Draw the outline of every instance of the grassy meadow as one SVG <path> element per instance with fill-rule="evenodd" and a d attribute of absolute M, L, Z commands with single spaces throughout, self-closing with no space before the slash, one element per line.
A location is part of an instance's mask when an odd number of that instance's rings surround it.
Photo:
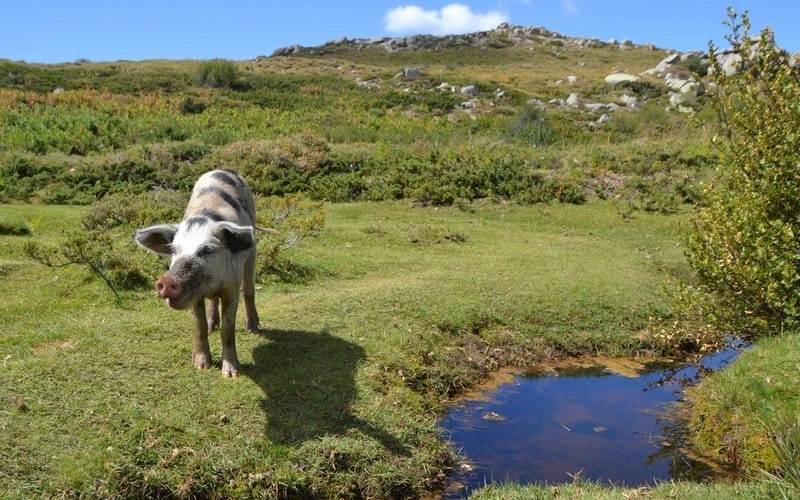
<path fill-rule="evenodd" d="M 326 50 L 294 57 L 259 58 L 251 61 L 144 61 L 40 65 L 0 60 L 0 385 L 0 497 L 402 498 L 426 496 L 443 488 L 456 453 L 437 431 L 436 421 L 452 397 L 484 380 L 492 370 L 570 356 L 657 356 L 669 348 L 652 329 L 652 321 L 670 319 L 670 299 L 663 285 L 690 277 L 679 234 L 718 158 L 709 141 L 716 129 L 705 95 L 696 97 L 689 117 L 669 110 L 669 92 L 656 77 L 621 86 L 608 86 L 602 78 L 616 70 L 637 74 L 657 65 L 668 52 L 633 46 L 579 47 L 543 40 L 530 47 L 409 52 Z M 300 195 L 320 205 L 325 220 L 306 224 L 301 242 L 287 246 L 261 275 L 256 297 L 263 328 L 255 334 L 236 327 L 241 376 L 235 381 L 191 366 L 191 314 L 167 309 L 149 289 L 155 272 L 165 267 L 132 243 L 133 228 L 181 214 L 182 198 L 200 173 L 217 167 L 239 169 L 263 202 Z M 732 485 L 669 484 L 646 490 L 618 490 L 586 483 L 553 488 L 490 486 L 476 498 L 649 495 L 654 497 L 775 496 L 786 486 L 752 471 L 775 464 L 774 454 L 737 466 L 764 480 Z M 721 410 L 702 406 L 703 399 L 736 406 L 754 419 L 746 425 L 768 441 L 771 429 L 756 424 L 767 417 L 734 399 L 732 386 L 751 394 L 744 368 L 733 381 L 698 393 L 697 435 Z M 767 375 L 778 413 L 791 421 L 793 356 L 773 364 L 777 351 L 795 352 L 794 345 L 777 347 L 768 341 L 758 371 L 780 366 Z M 92 261 L 117 286 L 113 292 L 87 264 L 48 267 L 31 260 L 31 244 L 74 251 L 102 247 Z M 613 111 L 610 122 L 599 121 L 603 112 L 548 103 L 575 92 L 587 102 L 609 103 L 634 94 L 641 104 Z M 724 462 L 727 449 L 748 457 L 741 447 L 716 448 L 711 436 L 705 452 Z M 405 66 L 423 66 L 424 76 L 414 81 L 395 77 Z M 442 84 L 477 87 L 476 97 L 441 89 Z M 216 333 L 210 344 L 216 361 L 221 353 Z M 677 71 L 690 75 L 688 62 Z"/>
<path fill-rule="evenodd" d="M 649 339 L 635 335 L 646 327 L 649 316 L 665 311 L 665 299 L 658 290 L 665 273 L 681 270 L 681 254 L 674 242 L 680 216 L 645 215 L 624 220 L 610 202 L 587 205 L 488 206 L 471 212 L 452 208 L 415 208 L 407 202 L 328 204 L 326 227 L 285 256 L 306 272 L 306 283 L 265 283 L 257 294 L 264 329 L 255 335 L 237 329 L 242 376 L 236 381 L 223 380 L 218 370 L 198 371 L 190 364 L 191 321 L 189 313 L 170 311 L 147 290 L 129 296 L 122 307 L 114 306 L 107 288 L 78 266 L 53 269 L 29 263 L 20 248 L 28 237 L 2 236 L 2 326 L 4 407 L 0 420 L 5 436 L 0 453 L 4 459 L 3 490 L 13 496 L 34 492 L 51 496 L 68 493 L 157 495 L 186 494 L 416 495 L 440 485 L 453 453 L 436 433 L 435 420 L 447 397 L 470 385 L 501 364 L 527 364 L 554 356 L 597 353 L 626 354 L 652 350 Z M 78 223 L 84 208 L 4 205 L 3 215 L 30 223 L 34 239 L 56 238 L 65 228 Z M 219 358 L 219 339 L 213 336 L 212 351 Z"/>

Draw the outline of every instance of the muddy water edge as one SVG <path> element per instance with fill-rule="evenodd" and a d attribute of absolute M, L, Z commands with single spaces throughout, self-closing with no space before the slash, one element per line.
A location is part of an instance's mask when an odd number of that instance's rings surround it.
<path fill-rule="evenodd" d="M 516 482 L 524 484 L 557 484 L 583 479 L 630 487 L 653 485 L 658 481 L 685 480 L 705 481 L 729 475 L 726 471 L 692 454 L 685 443 L 685 424 L 676 408 L 683 398 L 683 387 L 696 383 L 707 372 L 722 369 L 748 346 L 742 342 L 732 342 L 728 348 L 694 362 L 675 363 L 663 361 L 643 364 L 630 360 L 595 359 L 569 361 L 522 373 L 500 372 L 491 384 L 460 398 L 440 421 L 443 437 L 451 442 L 462 457 L 451 475 L 445 498 L 460 498 L 491 482 Z"/>

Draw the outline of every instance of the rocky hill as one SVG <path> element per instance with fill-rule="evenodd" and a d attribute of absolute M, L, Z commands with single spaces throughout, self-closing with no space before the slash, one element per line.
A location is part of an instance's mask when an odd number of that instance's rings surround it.
<path fill-rule="evenodd" d="M 605 83 L 612 86 L 625 83 L 629 84 L 639 82 L 644 78 L 650 81 L 660 80 L 669 93 L 669 109 L 683 113 L 690 113 L 695 110 L 692 105 L 696 97 L 704 92 L 698 75 L 684 69 L 690 65 L 701 73 L 708 67 L 707 54 L 702 51 L 680 52 L 659 48 L 652 44 L 638 45 L 629 40 L 613 40 L 602 41 L 596 38 L 578 37 L 569 37 L 543 27 L 514 25 L 504 23 L 492 30 L 456 35 L 414 35 L 398 38 L 382 37 L 354 39 L 343 37 L 320 46 L 308 47 L 293 45 L 276 49 L 271 57 L 310 56 L 324 56 L 350 50 L 359 51 L 377 50 L 392 53 L 409 51 L 444 51 L 465 48 L 491 49 L 548 47 L 557 54 L 560 50 L 604 48 L 622 50 L 642 50 L 663 51 L 669 54 L 655 66 L 639 74 L 631 74 L 612 68 L 604 79 Z M 636 109 L 641 103 L 637 96 L 622 93 L 615 102 L 593 102 L 576 92 L 572 92 L 562 98 L 549 99 L 547 105 L 581 109 L 602 113 L 615 111 L 621 106 Z M 414 81 L 425 73 L 425 67 L 410 66 L 402 69 L 395 77 Z M 475 97 L 476 88 L 470 85 L 460 88 L 443 83 L 439 88 Z M 724 53 L 723 67 L 732 71 L 736 61 L 729 60 Z M 470 109 L 478 103 L 474 100 L 462 102 L 462 108 Z M 565 75 L 564 82 L 571 84 L 577 78 L 573 75 Z M 601 123 L 609 121 L 609 116 L 604 114 L 598 118 Z M 539 105 L 545 105 L 540 101 L 534 101 Z"/>
<path fill-rule="evenodd" d="M 397 38 L 381 37 L 352 39 L 344 37 L 329 42 L 321 46 L 313 47 L 304 47 L 297 44 L 276 49 L 272 56 L 283 56 L 307 53 L 311 54 L 320 53 L 333 48 L 354 49 L 358 50 L 371 49 L 382 49 L 387 51 L 442 50 L 468 46 L 483 48 L 526 47 L 555 43 L 566 46 L 590 48 L 609 46 L 618 46 L 623 49 L 636 46 L 633 42 L 626 40 L 610 40 L 603 42 L 596 38 L 569 37 L 543 27 L 512 25 L 508 23 L 503 23 L 493 30 L 456 35 L 435 36 L 431 35 L 413 35 Z M 654 50 L 658 49 L 652 43 L 643 46 Z"/>
<path fill-rule="evenodd" d="M 673 109 L 683 112 L 691 112 L 687 97 L 702 94 L 702 87 L 696 78 L 676 69 L 674 64 L 694 60 L 694 68 L 708 68 L 708 54 L 701 50 L 682 52 L 657 47 L 651 43 L 641 45 L 625 39 L 601 41 L 597 38 L 579 37 L 570 37 L 540 26 L 523 26 L 503 23 L 493 30 L 463 34 L 439 36 L 420 34 L 396 38 L 387 37 L 353 38 L 342 37 L 319 46 L 307 47 L 296 44 L 276 49 L 271 57 L 302 55 L 323 55 L 344 50 L 382 50 L 389 53 L 407 51 L 442 51 L 467 47 L 491 49 L 551 46 L 557 51 L 558 47 L 571 48 L 616 48 L 620 50 L 643 49 L 666 51 L 670 54 L 657 65 L 638 76 L 621 73 L 609 74 L 604 81 L 609 84 L 638 81 L 640 76 L 662 79 L 672 95 L 670 103 Z M 725 72 L 729 74 L 734 73 L 742 58 L 728 50 L 721 50 L 718 54 L 718 61 Z M 406 68 L 401 75 L 407 77 L 419 73 L 418 68 Z M 800 61 L 800 52 L 790 59 L 795 63 Z M 567 104 L 577 102 L 578 97 L 572 96 Z"/>

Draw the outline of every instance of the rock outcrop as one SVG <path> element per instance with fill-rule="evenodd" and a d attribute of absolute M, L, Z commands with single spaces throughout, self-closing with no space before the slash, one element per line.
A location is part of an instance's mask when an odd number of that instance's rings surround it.
<path fill-rule="evenodd" d="M 525 27 L 503 23 L 493 30 L 465 34 L 436 36 L 420 34 L 397 38 L 381 37 L 349 39 L 345 36 L 316 47 L 304 47 L 297 44 L 277 49 L 272 53 L 272 57 L 289 56 L 305 53 L 321 53 L 337 49 L 352 49 L 357 50 L 380 49 L 392 52 L 401 51 L 432 50 L 436 51 L 467 46 L 483 48 L 526 47 L 550 41 L 557 41 L 564 46 L 591 48 L 609 46 L 616 46 L 622 49 L 637 47 L 629 40 L 618 41 L 613 39 L 604 42 L 595 38 L 569 37 L 543 27 L 529 26 Z M 641 46 L 653 50 L 657 50 L 653 43 Z"/>
<path fill-rule="evenodd" d="M 605 77 L 605 82 L 609 84 L 613 85 L 624 82 L 637 82 L 641 79 L 639 77 L 625 73 L 613 73 Z"/>
<path fill-rule="evenodd" d="M 652 43 L 637 45 L 629 40 L 608 40 L 604 42 L 594 38 L 569 37 L 542 27 L 525 27 L 503 23 L 493 30 L 457 35 L 415 35 L 397 38 L 381 37 L 353 39 L 342 37 L 317 47 L 303 47 L 297 44 L 275 50 L 271 57 L 288 57 L 301 54 L 332 54 L 339 50 L 432 51 L 437 51 L 467 47 L 492 48 L 551 46 L 554 53 L 567 48 L 593 48 L 612 47 L 621 50 L 636 48 L 658 50 Z M 704 93 L 703 79 L 700 75 L 709 64 L 708 56 L 704 51 L 680 52 L 673 51 L 655 66 L 637 75 L 619 71 L 612 72 L 604 78 L 605 84 L 638 93 L 635 87 L 662 85 L 669 102 L 668 110 L 683 113 L 693 113 L 698 97 Z M 612 102 L 605 103 L 589 102 L 576 92 L 570 91 L 565 98 L 550 99 L 547 105 L 585 111 L 601 115 L 595 122 L 601 124 L 612 121 L 611 113 L 621 108 L 632 110 L 640 109 L 647 96 L 639 96 L 622 93 Z M 485 99 L 487 106 L 494 106 L 493 100 L 502 98 L 505 94 L 502 89 L 497 89 L 492 96 L 483 95 L 475 85 L 467 85 L 460 88 L 446 83 L 440 83 L 429 90 L 461 94 L 466 100 L 460 103 L 461 110 L 477 109 Z M 722 51 L 717 54 L 717 62 L 724 72 L 730 75 L 737 71 L 742 61 L 741 56 L 732 51 Z M 424 67 L 404 67 L 394 78 L 410 83 L 416 80 L 425 80 L 426 72 Z M 578 77 L 570 75 L 555 83 L 579 87 Z M 378 89 L 381 85 L 379 80 L 362 81 L 357 78 L 356 84 Z M 533 99 L 532 104 L 545 108 L 545 103 Z M 791 60 L 800 62 L 800 53 Z"/>

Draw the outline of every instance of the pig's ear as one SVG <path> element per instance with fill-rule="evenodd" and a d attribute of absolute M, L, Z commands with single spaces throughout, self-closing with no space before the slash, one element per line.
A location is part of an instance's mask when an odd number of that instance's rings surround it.
<path fill-rule="evenodd" d="M 177 231 L 177 225 L 157 225 L 136 230 L 135 241 L 141 246 L 161 256 L 168 256 L 172 254 L 171 244 Z"/>
<path fill-rule="evenodd" d="M 228 222 L 220 222 L 215 229 L 215 234 L 226 247 L 235 253 L 250 249 L 255 242 L 253 226 L 240 226 L 236 224 Z"/>

